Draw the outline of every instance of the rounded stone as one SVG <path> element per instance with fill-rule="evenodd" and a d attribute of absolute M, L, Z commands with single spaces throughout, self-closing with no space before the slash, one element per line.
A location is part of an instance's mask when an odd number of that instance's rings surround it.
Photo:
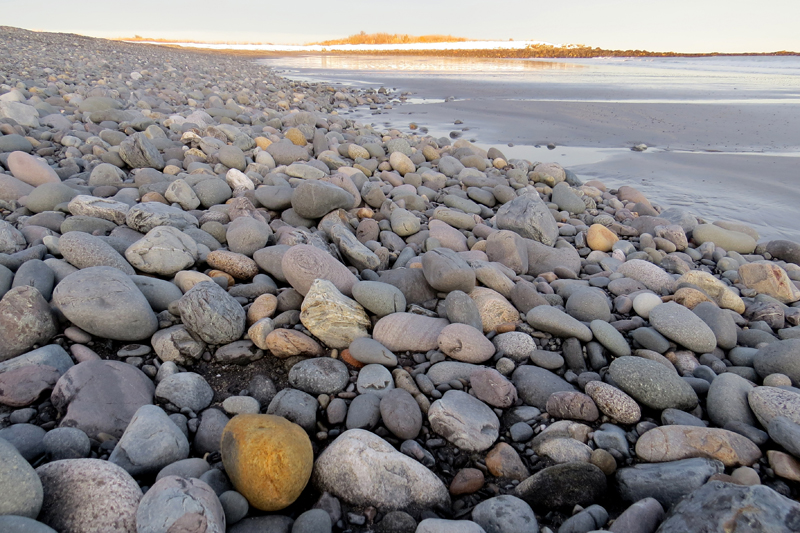
<path fill-rule="evenodd" d="M 56 324 L 48 303 L 36 287 L 26 286 L 18 286 L 8 291 L 0 301 L 0 329 L 3 333 L 3 341 L 0 345 L 0 362 L 27 352 L 36 344 L 45 344 L 57 333 Z"/>
<path fill-rule="evenodd" d="M 406 299 L 402 292 L 396 287 L 387 283 L 372 281 L 358 281 L 352 287 L 352 294 L 354 299 L 365 308 L 374 314 L 379 318 L 397 312 L 404 312 L 406 309 Z"/>
<path fill-rule="evenodd" d="M 182 321 L 188 330 L 208 344 L 217 345 L 226 344 L 240 339 L 244 332 L 246 323 L 246 313 L 238 302 L 216 283 L 204 281 L 196 284 L 177 302 Z"/>
<path fill-rule="evenodd" d="M 480 331 L 469 325 L 456 323 L 444 327 L 440 333 L 437 340 L 439 349 L 448 356 L 459 361 L 470 363 L 481 363 L 491 358 L 495 352 L 495 347 Z"/>
<path fill-rule="evenodd" d="M 661 298 L 656 294 L 648 292 L 642 292 L 633 299 L 633 308 L 636 313 L 644 319 L 648 319 L 650 311 L 656 306 L 661 304 L 662 302 Z"/>
<path fill-rule="evenodd" d="M 352 296 L 352 288 L 358 279 L 345 266 L 329 254 L 311 245 L 300 244 L 291 247 L 284 254 L 281 260 L 281 268 L 289 284 L 305 297 L 315 279 L 324 279 L 332 282 L 341 293 L 347 296 Z"/>
<path fill-rule="evenodd" d="M 44 504 L 38 519 L 58 531 L 74 531 L 120 533 L 131 533 L 136 531 L 136 511 L 142 496 L 142 492 L 135 480 L 123 469 L 106 461 L 95 459 L 69 459 L 51 462 L 35 469 L 41 480 L 44 492 Z"/>
<path fill-rule="evenodd" d="M 609 367 L 609 372 L 612 378 L 620 387 L 624 391 L 638 401 L 654 409 L 662 410 L 670 407 L 682 410 L 694 409 L 698 402 L 697 395 L 690 385 L 676 373 L 660 363 L 639 357 L 628 356 L 615 359 Z"/>
<path fill-rule="evenodd" d="M 201 375 L 190 372 L 183 372 L 177 374 L 173 374 L 160 381 L 155 391 L 155 395 L 159 400 L 170 403 L 179 409 L 188 408 L 197 413 L 210 405 L 215 392 Z"/>
<path fill-rule="evenodd" d="M 220 450 L 226 471 L 237 491 L 243 495 L 252 506 L 263 511 L 275 511 L 283 509 L 290 505 L 299 497 L 310 478 L 314 464 L 313 448 L 306 432 L 299 426 L 281 417 L 261 414 L 242 414 L 230 420 L 223 431 Z"/>
<path fill-rule="evenodd" d="M 574 318 L 583 322 L 590 322 L 594 320 L 598 320 L 608 322 L 611 316 L 610 308 L 606 297 L 602 290 L 586 287 L 588 288 L 579 289 L 572 293 L 567 300 L 565 308 L 567 313 Z"/>
<path fill-rule="evenodd" d="M 0 515 L 15 515 L 32 518 L 37 518 L 43 502 L 43 493 L 42 484 L 34 470 L 27 461 L 17 450 L 13 445 L 0 437 Z"/>
<path fill-rule="evenodd" d="M 649 320 L 652 326 L 660 333 L 669 339 L 697 353 L 708 353 L 713 351 L 717 344 L 716 337 L 711 329 L 698 316 L 682 305 L 672 302 L 668 302 L 652 308 L 649 314 Z"/>
<path fill-rule="evenodd" d="M 592 224 L 587 232 L 586 238 L 587 244 L 592 250 L 604 252 L 610 252 L 613 246 L 620 238 L 611 230 L 600 224 Z"/>
<path fill-rule="evenodd" d="M 363 394 L 372 393 L 382 398 L 386 394 L 394 388 L 394 381 L 391 373 L 385 366 L 378 364 L 369 364 L 361 368 L 358 374 L 356 385 L 359 394 Z"/>
<path fill-rule="evenodd" d="M 348 349 L 350 354 L 356 361 L 365 365 L 370 364 L 380 364 L 389 367 L 393 367 L 397 366 L 397 358 L 391 351 L 376 340 L 366 337 L 361 337 L 353 340 Z"/>
<path fill-rule="evenodd" d="M 526 502 L 512 495 L 500 495 L 486 500 L 476 505 L 472 512 L 472 520 L 484 529 L 485 533 L 538 533 L 539 527 L 534 512 Z"/>
<path fill-rule="evenodd" d="M 585 392 L 592 398 L 600 411 L 611 418 L 623 424 L 636 424 L 641 418 L 641 409 L 635 400 L 617 388 L 605 383 L 598 381 L 590 381 L 584 388 Z"/>
<path fill-rule="evenodd" d="M 163 477 L 153 484 L 141 500 L 136 513 L 136 533 L 159 533 L 170 530 L 187 531 L 203 531 L 207 533 L 225 533 L 226 527 L 224 510 L 216 494 L 209 485 L 198 479 L 188 479 L 174 475 Z"/>
<path fill-rule="evenodd" d="M 525 362 L 537 348 L 535 341 L 531 336 L 525 333 L 516 331 L 498 334 L 491 340 L 495 346 L 497 351 L 501 351 L 508 357 L 517 362 Z"/>
<path fill-rule="evenodd" d="M 77 428 L 65 427 L 51 429 L 46 433 L 43 439 L 43 445 L 48 456 L 51 460 L 76 459 L 84 458 L 88 457 L 91 451 L 91 445 L 89 437 L 81 430 Z"/>
<path fill-rule="evenodd" d="M 630 346 L 622 334 L 608 322 L 600 320 L 593 320 L 590 324 L 590 328 L 596 340 L 612 353 L 616 357 L 627 356 L 631 354 Z"/>
<path fill-rule="evenodd" d="M 345 364 L 338 360 L 327 357 L 320 357 L 299 362 L 292 367 L 289 373 L 289 384 L 295 388 L 315 396 L 322 394 L 335 394 L 342 391 L 349 384 L 349 372 Z"/>
<path fill-rule="evenodd" d="M 389 391 L 383 396 L 380 402 L 381 417 L 387 428 L 397 437 L 406 440 L 416 438 L 422 426 L 422 414 L 419 406 L 412 395 L 405 390 L 396 388 Z"/>
<path fill-rule="evenodd" d="M 149 339 L 158 327 L 158 322 L 147 300 L 128 275 L 115 268 L 104 266 L 98 266 L 80 270 L 69 275 L 58 284 L 53 293 L 53 302 L 69 321 L 90 334 L 104 338 L 122 341 L 135 341 Z"/>
<path fill-rule="evenodd" d="M 481 452 L 491 447 L 499 436 L 499 421 L 495 413 L 484 403 L 472 396 L 464 392 L 455 390 L 448 390 L 443 397 L 432 404 L 428 412 L 428 419 L 434 432 L 441 435 L 454 445 L 467 452 Z"/>

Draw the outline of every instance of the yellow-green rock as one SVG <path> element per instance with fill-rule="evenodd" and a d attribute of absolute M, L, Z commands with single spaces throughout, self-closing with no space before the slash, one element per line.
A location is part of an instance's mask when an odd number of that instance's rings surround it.
<path fill-rule="evenodd" d="M 252 506 L 264 511 L 275 511 L 283 509 L 290 505 L 299 497 L 309 480 L 313 469 L 313 451 L 309 437 L 301 427 L 281 417 L 262 414 L 239 414 L 229 421 L 222 434 L 220 451 L 225 469 L 237 491 L 244 495 Z"/>

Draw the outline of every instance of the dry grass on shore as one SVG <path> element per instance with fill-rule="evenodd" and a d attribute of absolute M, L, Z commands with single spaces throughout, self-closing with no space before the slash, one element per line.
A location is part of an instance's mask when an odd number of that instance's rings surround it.
<path fill-rule="evenodd" d="M 466 38 L 449 35 L 441 35 L 437 34 L 418 36 L 414 36 L 406 34 L 391 34 L 382 32 L 367 34 L 363 31 L 358 34 L 352 35 L 342 39 L 311 43 L 313 45 L 329 46 L 344 45 L 367 45 L 390 44 L 407 44 L 430 43 L 457 42 L 467 42 Z"/>

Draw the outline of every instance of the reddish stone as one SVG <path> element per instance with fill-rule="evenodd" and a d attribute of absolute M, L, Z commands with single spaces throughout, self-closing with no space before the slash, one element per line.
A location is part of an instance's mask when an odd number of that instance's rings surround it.
<path fill-rule="evenodd" d="M 0 403 L 12 407 L 23 407 L 34 403 L 45 390 L 52 390 L 60 375 L 56 368 L 45 365 L 27 365 L 0 374 Z"/>

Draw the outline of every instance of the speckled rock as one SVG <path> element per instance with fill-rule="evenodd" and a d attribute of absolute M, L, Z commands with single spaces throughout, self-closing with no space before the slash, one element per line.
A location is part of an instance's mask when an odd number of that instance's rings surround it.
<path fill-rule="evenodd" d="M 361 305 L 340 293 L 332 282 L 324 279 L 316 279 L 312 283 L 302 303 L 300 319 L 304 326 L 315 336 L 331 348 L 347 348 L 355 339 L 368 336 L 367 328 L 371 325 L 369 318 Z"/>

